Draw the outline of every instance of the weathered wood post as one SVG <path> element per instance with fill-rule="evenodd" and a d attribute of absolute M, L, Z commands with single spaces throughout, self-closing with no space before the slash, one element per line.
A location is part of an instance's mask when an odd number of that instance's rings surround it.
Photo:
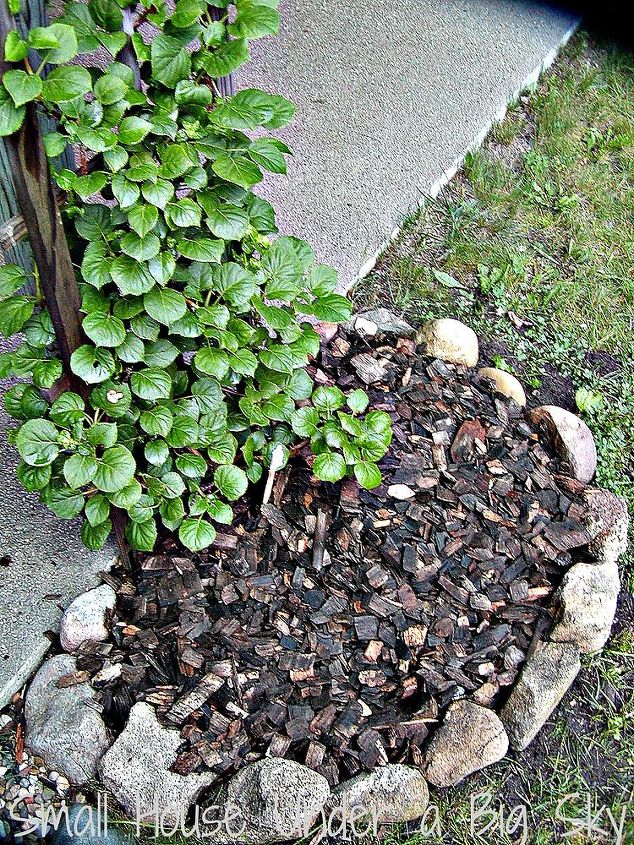
<path fill-rule="evenodd" d="M 70 368 L 70 358 L 74 350 L 84 342 L 80 311 L 81 300 L 73 265 L 56 198 L 56 193 L 44 147 L 35 103 L 26 104 L 25 120 L 20 130 L 5 139 L 6 156 L 17 201 L 29 240 L 43 293 L 52 319 L 67 386 L 87 398 L 88 388 L 74 376 Z M 0 74 L 11 67 L 4 61 L 4 45 L 8 33 L 16 28 L 15 21 L 8 8 L 6 0 L 0 0 Z M 118 547 L 124 562 L 129 562 L 129 554 L 125 534 L 125 513 L 113 508 L 112 520 Z"/>
<path fill-rule="evenodd" d="M 20 130 L 5 139 L 6 156 L 17 201 L 28 235 L 41 285 L 55 330 L 60 354 L 67 376 L 74 381 L 70 368 L 70 355 L 83 341 L 80 314 L 80 298 L 78 286 L 56 199 L 54 186 L 44 148 L 35 103 L 26 104 L 25 120 Z M 0 73 L 10 69 L 4 58 L 4 45 L 8 33 L 16 28 L 15 21 L 8 8 L 6 0 L 0 0 Z"/>
<path fill-rule="evenodd" d="M 218 90 L 223 97 L 228 97 L 235 94 L 235 82 L 233 74 L 216 79 Z M 225 10 L 211 6 L 211 15 L 212 19 L 217 21 L 222 19 L 225 13 Z"/>
<path fill-rule="evenodd" d="M 3 225 L 2 239 L 0 249 L 7 255 L 6 260 L 20 264 L 29 275 L 33 268 L 33 257 L 30 245 L 24 235 L 24 228 L 13 186 L 5 139 L 0 137 L 0 220 Z M 17 22 L 17 29 L 25 38 L 28 31 L 32 27 L 49 25 L 48 15 L 45 0 L 22 0 L 20 18 Z M 69 147 L 61 156 L 60 163 L 67 168 L 74 169 L 74 160 L 72 151 Z M 39 113 L 40 128 L 45 132 L 49 129 L 53 131 L 54 121 L 46 115 Z"/>

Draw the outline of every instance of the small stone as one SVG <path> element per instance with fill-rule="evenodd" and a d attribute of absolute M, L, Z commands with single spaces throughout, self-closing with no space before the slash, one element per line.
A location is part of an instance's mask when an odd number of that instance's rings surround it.
<path fill-rule="evenodd" d="M 582 654 L 600 650 L 608 640 L 614 618 L 620 586 L 618 567 L 616 562 L 612 561 L 604 564 L 578 563 L 572 566 L 564 576 L 560 586 L 554 595 L 553 600 L 557 610 L 556 623 L 550 636 L 551 641 L 577 644 Z"/>
<path fill-rule="evenodd" d="M 378 308 L 369 310 L 359 313 L 353 321 L 353 325 L 356 331 L 359 331 L 359 321 L 363 321 L 367 323 L 371 323 L 375 325 L 379 334 L 392 334 L 401 337 L 413 337 L 415 333 L 414 328 L 406 321 L 395 313 L 384 308 Z"/>
<path fill-rule="evenodd" d="M 65 782 L 68 789 L 68 780 L 76 785 L 84 784 L 95 778 L 99 760 L 110 744 L 110 738 L 100 714 L 95 692 L 90 684 L 86 682 L 59 688 L 56 684 L 63 677 L 74 674 L 77 670 L 75 659 L 69 655 L 61 654 L 48 659 L 41 667 L 34 678 L 27 693 L 25 705 L 26 731 L 26 745 L 32 752 L 41 756 L 59 771 L 57 786 Z"/>
<path fill-rule="evenodd" d="M 515 685 L 500 715 L 513 748 L 523 750 L 529 745 L 555 709 L 576 677 L 581 667 L 578 646 L 567 643 L 539 642 L 529 656 Z"/>
<path fill-rule="evenodd" d="M 59 773 L 56 784 L 56 789 L 59 794 L 63 794 L 70 788 L 70 784 L 67 778 L 63 775 Z"/>
<path fill-rule="evenodd" d="M 213 783 L 217 776 L 210 772 L 182 776 L 171 771 L 182 743 L 179 731 L 165 728 L 158 722 L 154 709 L 143 701 L 132 706 L 125 729 L 102 759 L 99 767 L 102 783 L 129 815 L 134 816 L 138 810 L 143 813 L 157 812 L 163 815 L 166 821 L 178 821 L 196 799 L 201 791 Z"/>
<path fill-rule="evenodd" d="M 587 514 L 585 520 L 585 527 L 591 539 L 588 548 L 589 552 L 601 562 L 615 562 L 626 552 L 628 544 L 628 530 L 629 520 L 627 506 L 624 499 L 604 489 L 588 488 L 582 496 L 587 507 Z"/>
<path fill-rule="evenodd" d="M 549 437 L 559 457 L 568 463 L 575 479 L 587 484 L 593 477 L 596 471 L 597 461 L 596 448 L 592 433 L 586 424 L 580 418 L 568 411 L 557 406 L 547 405 L 532 409 L 528 413 L 530 420 L 536 425 L 544 429 Z"/>
<path fill-rule="evenodd" d="M 495 712 L 466 700 L 458 700 L 451 704 L 446 714 L 444 723 L 433 736 L 427 750 L 424 772 L 426 779 L 435 786 L 448 787 L 457 784 L 470 774 L 497 762 L 504 757 L 508 749 L 508 738 L 502 723 Z"/>
<path fill-rule="evenodd" d="M 60 625 L 60 641 L 63 649 L 68 652 L 75 652 L 83 644 L 89 642 L 100 642 L 106 640 L 109 635 L 110 621 L 116 602 L 116 593 L 110 585 L 103 584 L 80 595 L 74 599 L 64 613 Z"/>
<path fill-rule="evenodd" d="M 393 498 L 400 500 L 405 500 L 411 498 L 415 495 L 415 491 L 406 485 L 404 484 L 393 484 L 388 487 L 388 495 Z"/>
<path fill-rule="evenodd" d="M 512 374 L 501 369 L 490 367 L 485 367 L 478 371 L 478 375 L 494 383 L 495 391 L 514 400 L 518 406 L 523 407 L 526 405 L 526 394 L 519 380 Z"/>
<path fill-rule="evenodd" d="M 226 806 L 231 807 L 239 822 L 245 825 L 241 835 L 235 837 L 235 841 L 265 845 L 269 843 L 285 841 L 306 835 L 317 817 L 330 797 L 330 788 L 326 779 L 315 771 L 294 761 L 272 757 L 257 761 L 242 768 L 228 783 L 226 797 Z"/>
<path fill-rule="evenodd" d="M 329 806 L 347 808 L 348 813 L 358 809 L 362 815 L 375 819 L 378 825 L 412 821 L 421 817 L 424 813 L 429 801 L 429 792 L 425 779 L 419 770 L 412 767 L 399 764 L 389 764 L 359 775 L 337 786 Z"/>
<path fill-rule="evenodd" d="M 477 365 L 479 354 L 479 346 L 477 336 L 473 330 L 458 320 L 447 318 L 443 318 L 430 321 L 424 324 L 419 332 L 419 338 L 424 347 L 426 355 L 455 364 L 473 367 Z"/>
<path fill-rule="evenodd" d="M 376 323 L 361 316 L 358 316 L 354 322 L 354 330 L 362 337 L 372 337 L 376 335 L 378 331 L 378 327 Z"/>

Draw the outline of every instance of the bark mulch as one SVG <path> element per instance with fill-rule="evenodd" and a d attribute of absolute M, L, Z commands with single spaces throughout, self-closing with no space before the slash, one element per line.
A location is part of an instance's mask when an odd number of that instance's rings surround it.
<path fill-rule="evenodd" d="M 78 668 L 98 677 L 107 719 L 120 730 L 133 703 L 142 699 L 156 706 L 160 721 L 181 731 L 184 746 L 175 767 L 182 774 L 209 767 L 221 777 L 267 754 L 293 758 L 323 773 L 332 784 L 385 761 L 420 763 L 424 740 L 451 701 L 462 696 L 493 707 L 513 683 L 536 631 L 548 622 L 548 601 L 575 549 L 585 541 L 579 495 L 584 487 L 569 478 L 546 444 L 541 444 L 514 403 L 493 394 L 474 372 L 422 357 L 411 340 L 399 340 L 395 346 L 373 348 L 355 336 L 339 333 L 312 368 L 320 383 L 336 383 L 344 390 L 365 386 L 373 407 L 389 411 L 394 421 L 393 445 L 381 464 L 385 483 L 374 491 L 363 491 L 351 479 L 336 485 L 314 481 L 301 448 L 277 481 L 272 503 L 262 508 L 260 488 L 241 508 L 236 525 L 218 536 L 217 545 L 207 554 L 191 557 L 166 536 L 159 554 L 140 556 L 133 572 L 119 570 L 108 576 L 119 596 L 113 637 L 80 658 Z M 387 493 L 391 484 L 409 487 L 413 496 L 402 501 Z"/>

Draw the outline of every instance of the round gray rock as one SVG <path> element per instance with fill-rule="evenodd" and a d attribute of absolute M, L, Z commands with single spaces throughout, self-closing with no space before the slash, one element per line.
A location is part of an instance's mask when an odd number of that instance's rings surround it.
<path fill-rule="evenodd" d="M 60 625 L 60 641 L 63 649 L 68 652 L 75 652 L 86 642 L 100 642 L 106 640 L 109 634 L 111 618 L 116 604 L 116 593 L 110 585 L 103 584 L 80 595 L 72 601 L 64 613 Z"/>
<path fill-rule="evenodd" d="M 580 418 L 568 411 L 557 406 L 547 405 L 532 409 L 527 413 L 533 423 L 544 430 L 551 441 L 558 455 L 569 464 L 574 478 L 587 484 L 595 475 L 597 463 L 597 453 L 593 436 L 589 428 Z"/>
<path fill-rule="evenodd" d="M 244 823 L 244 831 L 235 840 L 261 845 L 303 837 L 310 828 L 330 797 L 330 788 L 326 779 L 318 773 L 296 762 L 279 758 L 267 758 L 245 766 L 228 783 L 226 800 L 228 806 L 237 810 L 238 816 Z"/>
<path fill-rule="evenodd" d="M 615 562 L 626 552 L 628 544 L 628 533 L 629 519 L 627 506 L 624 499 L 605 489 L 588 488 L 583 494 L 583 498 L 588 510 L 585 525 L 587 531 L 591 539 L 588 546 L 589 552 L 601 562 Z"/>
<path fill-rule="evenodd" d="M 179 731 L 165 728 L 158 722 L 154 709 L 143 701 L 132 706 L 125 729 L 102 759 L 99 768 L 102 783 L 127 813 L 134 817 L 138 812 L 147 813 L 158 812 L 167 821 L 176 822 L 184 815 L 203 789 L 212 784 L 217 777 L 211 772 L 196 773 L 185 776 L 169 771 L 176 760 L 182 741 Z"/>
<path fill-rule="evenodd" d="M 615 614 L 620 586 L 618 566 L 616 562 L 612 561 L 601 564 L 587 563 L 577 563 L 568 570 L 553 598 L 556 609 L 556 623 L 549 637 L 554 642 L 571 643 L 577 645 L 582 653 L 588 653 L 600 650 L 608 640 Z"/>
<path fill-rule="evenodd" d="M 578 647 L 569 643 L 539 642 L 532 651 L 522 670 L 521 674 L 500 714 L 512 747 L 518 750 L 525 750 L 557 706 L 576 677 L 581 667 Z"/>
<path fill-rule="evenodd" d="M 46 661 L 35 675 L 27 694 L 25 705 L 26 729 L 26 744 L 31 751 L 45 759 L 49 767 L 63 773 L 74 785 L 82 785 L 95 778 L 99 761 L 110 745 L 110 738 L 100 714 L 95 692 L 88 682 L 58 687 L 58 682 L 77 671 L 75 659 L 69 655 L 57 655 Z"/>
<path fill-rule="evenodd" d="M 446 787 L 455 785 L 472 773 L 498 762 L 506 755 L 508 748 L 508 738 L 502 722 L 494 711 L 466 700 L 455 701 L 449 708 L 443 724 L 432 737 L 426 753 L 424 772 L 426 779 L 435 786 Z"/>
<path fill-rule="evenodd" d="M 378 825 L 411 821 L 420 818 L 424 813 L 429 801 L 429 793 L 426 780 L 418 769 L 400 764 L 389 764 L 367 773 L 362 773 L 336 787 L 330 806 L 344 806 L 351 810 L 357 809 L 370 816 Z"/>
<path fill-rule="evenodd" d="M 430 321 L 424 324 L 419 331 L 418 338 L 423 345 L 427 355 L 455 364 L 473 367 L 477 365 L 479 354 L 479 346 L 477 336 L 473 330 L 458 320 L 447 318 L 442 318 Z"/>

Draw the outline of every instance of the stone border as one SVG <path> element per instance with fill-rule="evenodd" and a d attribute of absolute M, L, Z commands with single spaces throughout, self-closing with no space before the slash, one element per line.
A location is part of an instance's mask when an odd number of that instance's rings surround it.
<path fill-rule="evenodd" d="M 597 454 L 591 431 L 577 416 L 556 406 L 542 406 L 526 413 L 570 469 L 571 485 L 577 482 L 589 509 L 585 526 L 589 560 L 571 565 L 552 599 L 553 624 L 549 633 L 534 642 L 510 695 L 498 713 L 465 698 L 453 702 L 427 744 L 421 768 L 392 763 L 340 783 L 332 792 L 324 776 L 294 761 L 272 757 L 246 765 L 223 787 L 223 797 L 245 829 L 210 838 L 215 845 L 230 841 L 264 845 L 296 838 L 343 808 L 376 825 L 411 821 L 423 816 L 429 800 L 428 783 L 441 788 L 458 784 L 471 774 L 501 760 L 510 748 L 520 751 L 528 747 L 581 671 L 580 655 L 602 649 L 610 635 L 620 586 L 617 560 L 627 547 L 628 513 L 623 500 L 606 490 L 583 487 L 596 473 Z M 98 778 L 128 814 L 158 810 L 168 823 L 176 821 L 174 807 L 190 807 L 215 778 L 205 772 L 184 777 L 171 771 L 181 741 L 179 731 L 161 726 L 151 705 L 141 702 L 133 706 L 126 727 L 113 743 L 95 706 L 93 686 L 88 682 L 56 686 L 60 679 L 77 672 L 73 653 L 86 641 L 101 642 L 108 638 L 115 596 L 110 587 L 100 586 L 80 596 L 64 611 L 59 639 L 68 653 L 49 658 L 34 677 L 26 699 L 27 743 L 78 787 Z M 460 366 L 477 367 L 479 352 L 478 339 L 472 329 L 453 319 L 430 320 L 418 331 L 384 308 L 358 314 L 348 326 L 364 337 L 379 335 L 414 336 L 429 355 Z M 507 371 L 486 367 L 477 372 L 484 386 L 513 400 L 521 408 L 527 403 L 521 383 Z M 95 685 L 110 679 L 94 676 Z"/>

